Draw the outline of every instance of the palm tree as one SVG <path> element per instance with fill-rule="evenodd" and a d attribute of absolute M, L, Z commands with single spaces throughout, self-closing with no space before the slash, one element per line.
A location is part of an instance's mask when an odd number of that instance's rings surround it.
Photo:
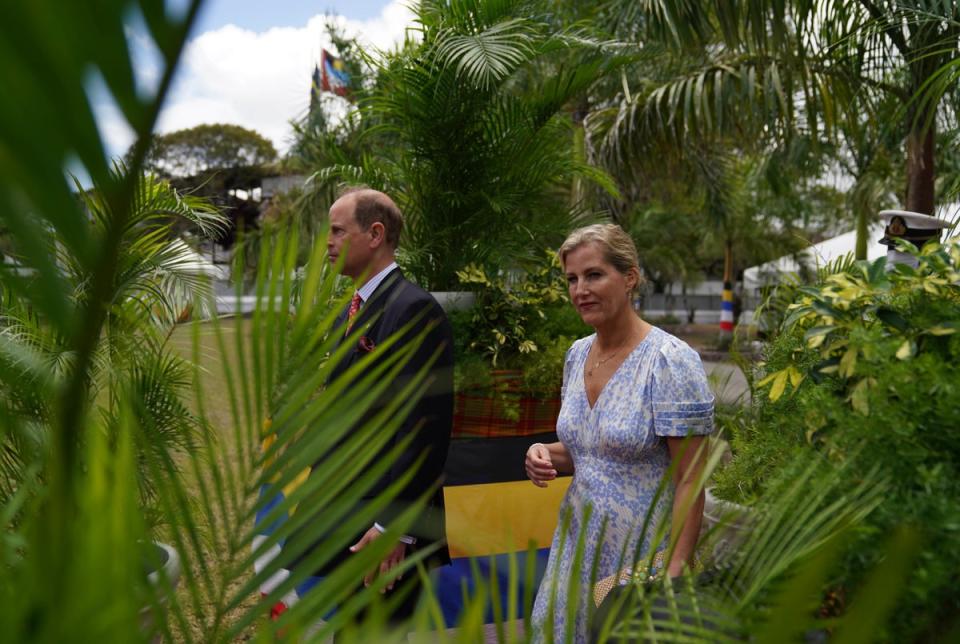
<path fill-rule="evenodd" d="M 625 113 L 623 132 L 639 128 L 661 114 L 682 131 L 720 131 L 741 127 L 743 115 L 772 126 L 774 135 L 798 127 L 818 136 L 831 135 L 843 121 L 861 128 L 865 118 L 878 118 L 882 102 L 894 101 L 904 137 L 905 184 L 902 197 L 904 208 L 933 215 L 936 201 L 936 134 L 938 127 L 956 123 L 958 93 L 955 85 L 947 82 L 959 56 L 960 10 L 953 2 L 799 1 L 749 0 L 706 5 L 664 0 L 646 3 L 631 3 L 615 0 L 609 6 L 621 25 L 639 25 L 642 32 L 680 50 L 704 53 L 703 66 L 665 84 L 642 107 Z"/>
<path fill-rule="evenodd" d="M 894 167 L 895 159 L 900 156 L 900 128 L 890 108 L 892 101 L 886 100 L 880 107 L 879 114 L 866 116 L 862 121 L 850 119 L 838 123 L 839 136 L 842 144 L 836 161 L 844 172 L 854 180 L 848 194 L 848 202 L 856 223 L 856 246 L 854 252 L 855 260 L 867 259 L 867 247 L 870 223 L 876 219 L 876 213 L 895 204 L 895 183 L 903 179 L 902 169 Z"/>
<path fill-rule="evenodd" d="M 673 133 L 664 130 L 670 124 L 662 123 L 647 129 L 644 135 L 625 141 L 620 136 L 624 105 L 617 105 L 598 110 L 588 117 L 587 128 L 592 160 L 612 173 L 623 187 L 623 193 L 630 196 L 633 205 L 649 201 L 659 190 L 652 185 L 671 186 L 680 178 L 684 195 L 673 195 L 674 211 L 680 211 L 685 202 L 695 199 L 694 211 L 683 215 L 693 217 L 699 229 L 698 241 L 714 238 L 723 250 L 723 288 L 721 306 L 719 345 L 727 347 L 732 339 L 734 316 L 733 284 L 735 280 L 734 247 L 756 235 L 756 222 L 745 220 L 747 166 L 736 159 L 748 146 L 738 146 L 736 141 L 728 137 L 695 140 L 693 136 L 676 139 Z M 630 210 L 619 217 L 628 229 L 636 229 L 636 222 L 629 221 Z M 669 245 L 676 242 L 667 239 L 663 242 Z"/>
<path fill-rule="evenodd" d="M 353 395 L 331 389 L 314 401 L 310 384 L 323 377 L 332 279 L 320 280 L 314 271 L 306 277 L 298 318 L 267 306 L 255 319 L 256 353 L 243 353 L 242 376 L 231 377 L 238 459 L 228 458 L 209 431 L 195 432 L 181 455 L 162 447 L 163 432 L 205 429 L 202 394 L 189 407 L 182 390 L 194 388 L 199 366 L 192 374 L 160 349 L 176 315 L 208 287 L 193 271 L 184 244 L 168 235 L 170 219 L 184 216 L 206 231 L 218 225 L 219 215 L 141 174 L 152 132 L 200 3 L 194 0 L 181 16 L 169 14 L 163 2 L 139 2 L 145 33 L 157 46 L 163 71 L 153 95 L 138 86 L 126 42 L 126 3 L 60 6 L 47 1 L 9 10 L 0 29 L 0 76 L 6 89 L 0 103 L 0 211 L 10 247 L 24 267 L 1 270 L 3 316 L 0 413 L 0 514 L 3 518 L 0 630 L 13 641 L 133 641 L 150 636 L 139 625 L 141 608 L 151 605 L 168 640 L 226 640 L 223 615 L 248 595 L 229 592 L 250 568 L 228 566 L 211 571 L 212 560 L 234 563 L 248 556 L 256 487 L 262 476 L 283 478 L 308 463 L 324 463 L 353 414 L 363 412 L 378 387 Z M 363 488 L 328 497 L 347 467 L 367 468 L 366 448 L 391 421 L 382 418 L 335 451 L 329 476 L 319 476 L 281 510 L 302 499 L 308 502 L 302 518 L 328 513 L 310 535 L 371 518 L 361 511 L 344 518 Z M 185 563 L 186 603 L 206 619 L 203 633 L 191 632 L 187 609 L 160 584 L 152 590 L 144 579 L 141 541 L 151 536 L 138 484 L 149 477 L 163 533 L 178 546 Z M 126 170 L 118 170 L 108 159 L 82 82 L 92 74 L 102 80 L 136 136 Z M 293 272 L 289 243 L 264 263 L 264 291 L 291 296 Z M 287 443 L 297 434 L 298 444 L 267 469 L 256 447 L 261 421 L 269 415 Z M 67 162 L 86 171 L 96 189 L 78 195 L 63 171 Z M 323 422 L 326 432 L 302 438 L 303 422 Z M 333 584 L 315 600 L 329 606 L 342 585 Z M 384 553 L 375 547 L 355 564 L 363 567 Z M 246 607 L 247 622 L 263 614 L 260 605 Z M 352 602 L 350 611 L 371 602 L 372 594 Z M 316 605 L 305 604 L 300 614 L 305 623 Z M 401 516 L 395 528 L 403 530 L 408 519 Z M 380 376 L 387 382 L 395 361 Z M 335 544 L 315 555 L 328 556 Z M 324 265 L 318 253 L 312 265 Z"/>
<path fill-rule="evenodd" d="M 318 169 L 333 166 L 359 166 L 364 156 L 371 153 L 370 138 L 364 136 L 364 131 L 375 125 L 367 119 L 362 119 L 358 110 L 350 109 L 341 117 L 333 117 L 326 109 L 327 102 L 312 99 L 310 111 L 302 118 L 291 122 L 293 129 L 293 144 L 282 165 L 297 173 L 310 175 Z M 350 98 L 323 96 L 330 103 L 342 107 L 345 100 L 355 102 L 365 100 L 376 85 L 372 64 L 358 40 L 343 33 L 342 27 L 330 16 L 325 25 L 325 32 L 346 66 L 350 77 Z M 337 198 L 336 180 L 323 181 L 314 177 L 308 189 L 292 196 L 296 200 L 287 214 L 298 219 L 302 231 L 301 242 L 307 250 L 326 229 L 325 213 Z"/>
<path fill-rule="evenodd" d="M 508 266 L 538 253 L 532 246 L 559 240 L 581 214 L 576 203 L 571 206 L 570 187 L 577 176 L 613 190 L 606 176 L 571 153 L 572 127 L 560 110 L 621 61 L 607 58 L 599 43 L 574 31 L 557 29 L 539 17 L 546 11 L 540 3 L 457 0 L 453 2 L 422 2 L 418 8 L 419 43 L 410 42 L 378 63 L 376 89 L 360 106 L 360 116 L 373 126 L 366 129 L 368 154 L 356 165 L 340 165 L 319 169 L 314 181 L 320 184 L 331 177 L 380 187 L 393 196 L 408 217 L 402 262 L 422 284 L 437 291 L 456 287 L 456 271 L 469 264 Z M 539 65 L 557 51 L 585 52 L 579 65 L 557 66 L 549 77 L 535 76 Z"/>
<path fill-rule="evenodd" d="M 764 123 L 732 106 L 709 105 L 709 109 L 717 108 L 716 118 L 726 125 L 722 128 L 705 127 L 695 116 L 708 107 L 694 104 L 679 105 L 674 113 L 665 108 L 677 86 L 707 82 L 697 75 L 709 58 L 704 52 L 674 50 L 657 39 L 643 39 L 630 64 L 623 68 L 619 86 L 607 85 L 593 100 L 595 107 L 586 120 L 588 159 L 614 176 L 625 199 L 610 206 L 627 228 L 635 227 L 629 216 L 639 204 L 663 203 L 663 193 L 679 183 L 683 187 L 680 194 L 667 195 L 676 213 L 695 218 L 702 240 L 714 239 L 723 253 L 720 345 L 727 346 L 732 338 L 734 314 L 735 249 L 761 238 L 756 229 L 762 222 L 746 215 L 747 163 L 738 163 L 737 158 L 763 159 L 771 154 L 773 148 L 763 145 L 759 135 Z M 622 40 L 637 39 L 646 21 L 632 9 L 607 2 L 604 14 L 615 36 Z M 693 198 L 696 204 L 691 212 L 685 208 Z M 633 16 L 624 19 L 617 11 Z"/>
<path fill-rule="evenodd" d="M 140 176 L 129 215 L 118 249 L 118 270 L 104 305 L 106 316 L 102 336 L 85 377 L 97 412 L 114 428 L 122 396 L 118 388 L 131 383 L 141 390 L 143 407 L 137 414 L 146 433 L 138 448 L 159 453 L 187 450 L 198 444 L 206 427 L 180 401 L 189 381 L 187 364 L 172 354 L 165 343 L 179 317 L 197 302 L 200 315 L 211 314 L 212 285 L 198 256 L 173 230 L 186 221 L 206 237 L 214 236 L 228 221 L 201 199 L 180 196 L 167 182 L 148 176 Z M 67 337 L 53 326 L 24 298 L 15 296 L 4 283 L 7 299 L 0 331 L 5 340 L 4 355 L 8 370 L 28 381 L 8 390 L 4 401 L 32 430 L 18 438 L 42 445 L 46 439 L 46 424 L 55 416 L 53 396 L 25 396 L 31 383 L 43 383 L 47 392 L 75 375 L 76 357 Z M 61 269 L 61 277 L 71 290 L 71 300 L 82 306 L 90 296 L 92 277 L 68 246 L 52 237 L 46 251 Z M 78 193 L 92 228 L 101 235 L 114 221 L 98 187 L 84 191 L 77 182 Z M 8 481 L 21 480 L 30 459 L 23 450 L 10 449 L 3 473 Z M 142 470 L 139 481 L 144 502 L 155 500 L 156 488 L 150 476 Z M 31 257 L 18 257 L 21 274 L 36 270 Z M 125 170 L 118 166 L 111 175 L 116 181 Z"/>

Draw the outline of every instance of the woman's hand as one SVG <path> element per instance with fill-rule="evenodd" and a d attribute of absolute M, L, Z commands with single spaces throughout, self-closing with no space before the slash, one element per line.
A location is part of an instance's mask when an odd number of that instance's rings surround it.
<path fill-rule="evenodd" d="M 527 450 L 525 461 L 525 467 L 527 475 L 534 484 L 539 487 L 547 487 L 547 482 L 554 480 L 557 476 L 557 471 L 554 465 L 551 453 L 547 446 L 541 443 L 534 443 Z"/>

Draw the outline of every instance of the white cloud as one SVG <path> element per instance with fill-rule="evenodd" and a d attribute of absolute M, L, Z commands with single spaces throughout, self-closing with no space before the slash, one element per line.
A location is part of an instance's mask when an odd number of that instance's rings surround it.
<path fill-rule="evenodd" d="M 289 120 L 303 116 L 308 108 L 311 74 L 323 48 L 331 48 L 324 30 L 325 16 L 317 15 L 301 28 L 274 28 L 258 33 L 231 25 L 201 34 L 190 42 L 181 61 L 177 79 L 160 118 L 157 131 L 166 132 L 214 122 L 232 123 L 255 130 L 272 140 L 281 153 L 290 146 Z M 378 17 L 364 21 L 337 18 L 347 34 L 356 36 L 365 46 L 385 50 L 402 41 L 406 30 L 412 23 L 413 15 L 404 0 L 394 0 L 385 6 Z M 122 154 L 130 144 L 129 134 L 115 124 L 105 123 L 102 128 L 108 139 L 108 146 L 114 154 Z"/>

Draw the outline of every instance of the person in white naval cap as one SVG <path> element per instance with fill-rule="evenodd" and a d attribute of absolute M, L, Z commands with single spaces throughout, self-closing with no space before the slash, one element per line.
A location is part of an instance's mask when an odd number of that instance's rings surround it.
<path fill-rule="evenodd" d="M 916 256 L 900 251 L 897 247 L 896 240 L 900 239 L 908 241 L 920 249 L 929 241 L 939 241 L 941 230 L 950 227 L 950 223 L 939 218 L 916 212 L 901 210 L 884 210 L 879 213 L 886 225 L 884 236 L 878 242 L 888 247 L 886 266 L 888 271 L 893 269 L 896 264 L 906 264 L 914 268 L 918 267 L 918 260 Z"/>

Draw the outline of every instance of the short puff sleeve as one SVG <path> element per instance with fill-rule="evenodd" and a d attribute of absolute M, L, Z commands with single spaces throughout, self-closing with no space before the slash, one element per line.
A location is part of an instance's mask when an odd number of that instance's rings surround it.
<path fill-rule="evenodd" d="M 704 435 L 713 432 L 714 396 L 710 390 L 702 363 L 697 353 L 682 341 L 667 342 L 661 349 L 654 373 L 653 399 L 654 429 L 656 435 L 666 437 L 683 437 L 689 435 Z"/>

